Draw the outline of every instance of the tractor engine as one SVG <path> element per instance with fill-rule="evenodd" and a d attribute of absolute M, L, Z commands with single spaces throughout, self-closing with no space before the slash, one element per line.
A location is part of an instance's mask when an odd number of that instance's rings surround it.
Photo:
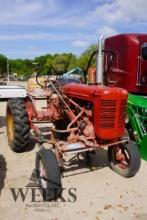
<path fill-rule="evenodd" d="M 71 127 L 69 124 L 67 128 L 73 130 L 69 135 L 68 140 L 76 139 L 77 133 L 81 135 L 88 140 L 89 139 L 98 139 L 102 143 L 105 141 L 110 141 L 118 139 L 122 137 L 124 133 L 124 130 L 126 113 L 127 91 L 119 88 L 93 85 L 78 84 L 74 84 L 65 85 L 63 88 L 63 95 L 67 100 L 70 104 L 72 111 L 71 113 L 68 109 L 66 112 L 71 121 Z M 74 134 L 74 129 L 76 130 L 76 125 L 78 128 L 78 132 Z M 78 114 L 76 109 L 79 109 Z"/>

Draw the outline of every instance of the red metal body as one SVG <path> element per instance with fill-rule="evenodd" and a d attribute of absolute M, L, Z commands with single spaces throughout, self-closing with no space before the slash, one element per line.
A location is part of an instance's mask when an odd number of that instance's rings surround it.
<path fill-rule="evenodd" d="M 117 139 L 123 136 L 124 132 L 125 116 L 126 109 L 127 94 L 126 90 L 121 89 L 102 86 L 91 85 L 77 84 L 71 84 L 63 87 L 63 94 L 66 94 L 68 97 L 81 100 L 85 100 L 86 102 L 94 104 L 93 105 L 93 119 L 95 135 L 100 139 L 105 140 L 112 140 Z"/>
<path fill-rule="evenodd" d="M 32 137 L 38 142 L 40 147 L 43 149 L 43 143 L 49 143 L 49 148 L 54 151 L 60 167 L 65 168 L 68 160 L 69 164 L 73 159 L 78 158 L 80 153 L 86 152 L 86 161 L 91 163 L 90 154 L 95 153 L 98 148 L 108 148 L 108 153 L 109 161 L 113 161 L 115 171 L 119 173 L 120 171 L 124 172 L 124 177 L 126 174 L 125 170 L 128 170 L 131 165 L 130 163 L 131 157 L 129 152 L 123 149 L 123 146 L 128 143 L 128 138 L 123 137 L 124 133 L 126 113 L 127 91 L 123 89 L 115 87 L 108 87 L 101 85 L 90 85 L 73 83 L 65 85 L 58 90 L 51 82 L 49 83 L 53 85 L 51 90 L 50 87 L 45 88 L 46 94 L 42 91 L 39 97 L 39 90 L 36 94 L 31 92 L 25 100 L 25 104 L 29 120 Z M 44 105 L 41 109 L 37 110 L 37 105 L 36 101 L 45 101 Z M 68 154 L 76 154 L 70 160 L 67 156 L 66 160 L 65 158 Z M 40 123 L 40 126 L 36 125 Z M 131 175 L 130 173 L 126 175 Z"/>
<path fill-rule="evenodd" d="M 115 58 L 111 68 L 111 70 L 108 74 L 109 81 L 113 81 L 116 86 L 119 86 L 125 89 L 129 92 L 138 93 L 147 93 L 147 60 L 144 60 L 141 55 L 141 50 L 144 43 L 147 43 L 147 34 L 120 34 L 122 35 L 118 35 L 111 37 L 110 37 L 105 40 L 104 49 L 113 51 L 115 54 Z M 105 54 L 105 63 L 104 65 L 106 70 L 110 60 L 110 56 L 109 54 Z"/>

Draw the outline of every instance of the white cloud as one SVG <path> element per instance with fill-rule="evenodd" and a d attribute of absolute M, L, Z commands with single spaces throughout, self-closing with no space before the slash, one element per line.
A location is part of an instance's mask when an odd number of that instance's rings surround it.
<path fill-rule="evenodd" d="M 19 34 L 13 34 L 9 35 L 11 34 L 0 35 L 0 41 L 9 41 L 24 40 L 46 40 L 53 41 L 60 40 L 64 41 L 62 40 L 67 40 L 69 39 L 68 36 L 62 34 L 58 35 L 53 33 L 44 33 L 38 32 L 40 33 L 35 33 Z"/>
<path fill-rule="evenodd" d="M 19 40 L 50 41 L 52 46 L 52 41 L 64 42 L 64 44 L 60 44 L 60 48 L 64 45 L 63 49 L 68 50 L 71 45 L 73 50 L 80 51 L 80 47 L 84 49 L 91 44 L 96 42 L 99 35 L 103 34 L 105 37 L 110 36 L 122 31 L 135 30 L 134 32 L 141 31 L 147 32 L 147 18 L 146 14 L 147 4 L 147 0 L 88 0 L 90 1 L 82 0 L 85 4 L 81 4 L 81 0 L 72 8 L 69 0 L 69 6 L 67 0 L 64 3 L 64 0 L 0 0 L 0 42 L 3 48 L 3 41 L 10 41 L 11 46 L 11 41 L 15 41 L 20 44 Z M 65 42 L 67 42 L 67 48 L 65 48 Z M 89 4 L 89 8 L 86 4 Z M 57 53 L 59 48 L 57 47 Z M 85 13 L 81 12 L 85 11 Z"/>
<path fill-rule="evenodd" d="M 22 58 L 30 58 L 43 55 L 49 53 L 49 51 L 47 50 L 38 50 L 40 49 L 36 50 L 32 50 L 30 49 L 26 51 L 23 50 L 19 51 L 14 50 L 16 51 L 11 51 L 7 52 L 8 57 L 11 59 L 15 58 L 13 57 L 19 58 L 17 57 Z"/>
<path fill-rule="evenodd" d="M 12 0 L 14 1 L 8 0 L 1 0 L 0 5 L 0 24 L 28 24 L 26 25 L 32 24 L 36 24 L 39 22 L 43 22 L 46 16 L 50 16 L 55 13 L 57 13 L 59 9 L 57 2 L 58 1 L 50 0 L 28 0 L 30 1 L 24 0 Z"/>
<path fill-rule="evenodd" d="M 72 42 L 72 45 L 75 47 L 79 48 L 83 48 L 87 47 L 89 43 L 85 41 L 81 40 L 76 40 Z"/>
<path fill-rule="evenodd" d="M 103 27 L 98 29 L 97 33 L 100 37 L 100 35 L 104 35 L 104 37 L 112 36 L 118 34 L 118 33 L 119 32 L 114 29 L 107 26 L 105 26 Z"/>
<path fill-rule="evenodd" d="M 0 34 L 0 41 L 10 41 L 27 40 L 36 40 L 55 41 L 67 41 L 71 43 L 72 41 L 72 45 L 76 47 L 83 47 L 87 46 L 90 42 L 92 42 L 95 37 L 89 34 L 85 35 L 84 33 L 74 33 L 70 35 L 71 34 L 66 34 L 63 32 L 56 34 L 58 33 L 51 32 L 53 33 L 39 32 L 33 33 L 29 32 L 31 33 L 17 34 Z M 77 39 L 79 40 L 74 40 Z M 83 40 L 84 39 L 86 40 Z"/>
<path fill-rule="evenodd" d="M 147 6 L 147 0 L 115 0 L 111 1 L 111 0 L 104 1 L 94 0 L 89 0 L 97 5 L 94 10 L 88 11 L 84 14 L 79 13 L 82 6 L 79 0 L 79 8 L 67 10 L 64 7 L 61 0 L 16 0 L 0 0 L 0 24 L 7 24 L 30 25 L 41 25 L 51 27 L 72 27 L 87 28 L 91 26 L 95 27 L 96 26 L 108 25 L 108 23 L 112 27 L 119 22 L 124 22 L 127 24 L 133 22 L 147 22 L 146 10 Z"/>
<path fill-rule="evenodd" d="M 139 22 L 143 21 L 146 22 L 147 20 L 146 11 L 147 5 L 147 1 L 145 0 L 115 0 L 110 3 L 106 3 L 102 5 L 97 6 L 97 7 L 94 11 L 90 12 L 91 16 L 94 18 L 99 18 L 103 21 L 108 24 L 114 24 L 120 22 L 130 23 L 133 22 Z"/>

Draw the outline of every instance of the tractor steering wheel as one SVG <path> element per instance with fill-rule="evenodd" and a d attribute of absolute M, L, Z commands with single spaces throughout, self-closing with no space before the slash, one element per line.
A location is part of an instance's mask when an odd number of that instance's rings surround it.
<path fill-rule="evenodd" d="M 46 88 L 50 87 L 50 82 L 48 86 L 48 82 L 52 81 L 50 79 L 50 75 L 49 74 L 45 75 L 40 75 L 38 70 L 36 76 L 36 81 L 38 85 L 42 88 L 46 89 Z M 40 82 L 39 77 L 44 77 L 44 78 L 43 82 Z M 56 72 L 52 67 L 53 72 L 55 72 L 56 74 Z"/>

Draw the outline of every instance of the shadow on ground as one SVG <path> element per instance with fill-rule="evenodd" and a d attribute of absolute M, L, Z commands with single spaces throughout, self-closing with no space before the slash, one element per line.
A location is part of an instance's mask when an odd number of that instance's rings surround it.
<path fill-rule="evenodd" d="M 90 172 L 93 171 L 104 168 L 104 167 L 108 167 L 109 165 L 107 153 L 107 150 L 103 149 L 98 149 L 95 154 L 91 153 L 90 152 L 89 158 L 90 156 L 90 161 L 88 160 L 87 162 L 87 157 L 84 152 L 84 154 L 82 154 L 82 160 L 80 156 L 80 159 L 74 158 L 70 161 L 66 163 L 65 164 L 65 168 L 63 173 L 63 177 L 65 177 L 77 175 Z"/>
<path fill-rule="evenodd" d="M 6 118 L 4 116 L 0 116 L 0 128 L 2 128 L 6 126 Z"/>
<path fill-rule="evenodd" d="M 4 183 L 6 176 L 7 168 L 7 164 L 5 159 L 1 154 L 0 157 L 0 194 L 1 196 L 1 192 L 4 187 Z"/>

